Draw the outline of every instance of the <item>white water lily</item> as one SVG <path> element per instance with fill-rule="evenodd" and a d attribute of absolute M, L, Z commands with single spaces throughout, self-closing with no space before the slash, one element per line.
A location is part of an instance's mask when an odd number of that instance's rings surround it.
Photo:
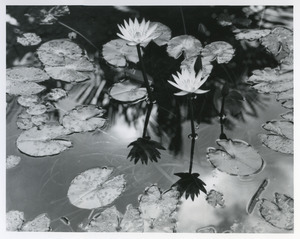
<path fill-rule="evenodd" d="M 180 92 L 176 93 L 175 94 L 175 95 L 182 96 L 189 94 L 203 94 L 209 91 L 210 90 L 203 90 L 199 89 L 205 82 L 207 79 L 209 75 L 205 76 L 202 80 L 203 71 L 200 71 L 197 75 L 194 70 L 190 71 L 187 69 L 183 69 L 181 75 L 178 71 L 177 74 L 179 76 L 172 75 L 175 81 L 176 82 L 170 81 L 168 81 L 170 84 L 177 88 L 181 90 Z"/>
<path fill-rule="evenodd" d="M 136 18 L 135 17 L 134 22 L 130 19 L 128 24 L 124 19 L 124 26 L 122 25 L 118 25 L 119 30 L 123 34 L 117 33 L 119 37 L 130 42 L 127 44 L 130 45 L 134 46 L 140 44 L 144 46 L 146 45 L 152 40 L 156 39 L 159 35 L 154 33 L 157 27 L 157 24 L 155 24 L 150 27 L 150 21 L 145 22 L 144 18 L 140 24 Z"/>

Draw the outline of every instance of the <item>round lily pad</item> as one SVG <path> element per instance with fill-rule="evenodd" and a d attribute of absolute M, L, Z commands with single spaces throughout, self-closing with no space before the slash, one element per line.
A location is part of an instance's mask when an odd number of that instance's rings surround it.
<path fill-rule="evenodd" d="M 105 111 L 99 107 L 98 107 L 94 105 L 89 105 L 85 106 L 83 104 L 82 106 L 78 106 L 73 109 L 64 115 L 62 119 L 62 124 L 64 127 L 72 132 L 83 132 L 92 131 L 103 126 L 106 121 L 103 117 L 103 115 Z"/>
<path fill-rule="evenodd" d="M 49 115 L 47 114 L 41 114 L 39 115 L 33 115 L 31 118 L 32 123 L 37 126 L 38 126 L 45 124 L 48 120 L 49 122 Z"/>
<path fill-rule="evenodd" d="M 263 160 L 259 154 L 254 150 L 252 146 L 245 142 L 241 140 L 235 139 L 230 139 L 226 140 L 222 139 L 215 142 L 224 149 L 216 149 L 211 147 L 207 149 L 207 157 L 210 163 L 219 170 L 227 173 L 234 176 L 246 176 L 251 175 L 257 173 L 262 169 L 263 165 Z"/>
<path fill-rule="evenodd" d="M 234 55 L 235 50 L 233 48 L 229 43 L 222 41 L 217 41 L 209 44 L 204 47 L 201 54 L 202 54 L 202 56 L 209 59 L 209 61 L 212 61 L 217 60 L 217 62 L 218 64 L 227 63 L 231 60 Z"/>
<path fill-rule="evenodd" d="M 17 42 L 24 46 L 32 46 L 37 45 L 42 41 L 40 37 L 34 33 L 23 33 L 21 37 L 17 37 Z"/>
<path fill-rule="evenodd" d="M 103 44 L 103 48 L 102 53 L 105 60 L 110 64 L 117 67 L 124 67 L 127 65 L 127 61 L 134 62 L 132 63 L 136 63 L 140 60 L 139 59 L 136 46 L 131 46 L 127 45 L 127 41 L 122 39 L 114 39 L 116 40 L 112 40 L 104 45 Z"/>
<path fill-rule="evenodd" d="M 223 194 L 217 191 L 212 189 L 212 190 L 209 191 L 206 197 L 206 200 L 211 206 L 216 207 L 219 205 L 220 207 L 224 207 L 225 206 L 225 202 L 223 198 Z"/>
<path fill-rule="evenodd" d="M 150 22 L 150 24 L 149 28 L 150 28 L 154 25 L 158 25 L 153 33 L 153 34 L 157 36 L 153 41 L 159 46 L 161 46 L 167 44 L 171 38 L 171 29 L 165 25 L 159 22 Z"/>
<path fill-rule="evenodd" d="M 29 107 L 38 103 L 39 101 L 39 97 L 36 95 L 30 95 L 26 96 L 19 96 L 17 100 L 20 105 L 24 107 Z"/>
<path fill-rule="evenodd" d="M 119 175 L 112 178 L 111 175 L 113 171 L 113 168 L 102 167 L 104 168 L 93 168 L 85 171 L 80 174 L 73 179 L 68 190 L 67 194 L 71 204 L 79 208 L 89 209 L 93 209 L 105 206 L 113 202 L 117 198 L 121 195 L 125 188 L 126 182 L 123 175 Z"/>
<path fill-rule="evenodd" d="M 34 232 L 46 232 L 51 231 L 50 225 L 51 221 L 46 213 L 39 215 L 31 221 L 26 222 L 23 226 L 22 225 L 21 231 Z"/>
<path fill-rule="evenodd" d="M 19 164 L 21 160 L 21 157 L 13 155 L 9 155 L 8 157 L 7 155 L 6 162 L 6 169 L 10 169 L 13 168 Z"/>
<path fill-rule="evenodd" d="M 121 102 L 126 103 L 136 103 L 147 98 L 147 92 L 146 88 L 142 88 L 140 84 L 128 80 L 123 82 L 114 84 L 109 91 L 110 96 L 114 99 Z"/>
<path fill-rule="evenodd" d="M 47 88 L 34 82 L 23 82 L 11 81 L 7 81 L 6 88 L 6 93 L 14 95 L 20 95 L 27 96 L 37 94 L 45 90 Z"/>
<path fill-rule="evenodd" d="M 6 213 L 6 230 L 9 231 L 19 231 L 21 228 L 25 220 L 24 217 L 24 213 L 19 211 L 14 210 Z"/>
<path fill-rule="evenodd" d="M 173 38 L 168 42 L 167 51 L 169 55 L 170 56 L 176 59 L 180 57 L 183 52 L 184 54 L 184 58 L 187 59 L 193 56 L 195 56 L 199 55 L 202 49 L 202 45 L 200 41 L 194 37 L 189 35 L 180 35 L 182 36 L 177 36 Z"/>
<path fill-rule="evenodd" d="M 22 113 L 18 115 L 17 121 L 16 123 L 19 129 L 26 130 L 32 128 L 34 125 L 31 118 L 31 117 L 32 116 L 27 113 Z"/>
<path fill-rule="evenodd" d="M 62 126 L 56 125 L 43 125 L 38 128 L 34 127 L 21 133 L 17 140 L 17 146 L 20 151 L 28 155 L 38 157 L 58 154 L 63 151 L 71 147 L 72 143 L 67 140 L 59 139 L 57 138 L 65 136 L 71 132 Z"/>
<path fill-rule="evenodd" d="M 26 111 L 28 114 L 33 115 L 39 115 L 44 114 L 47 110 L 46 106 L 43 104 L 34 104 L 30 106 Z"/>
<path fill-rule="evenodd" d="M 264 30 L 258 29 L 244 29 L 246 30 L 242 30 L 238 33 L 235 36 L 237 40 L 248 40 L 250 41 L 257 40 L 270 34 L 271 30 L 267 29 L 262 29 Z"/>

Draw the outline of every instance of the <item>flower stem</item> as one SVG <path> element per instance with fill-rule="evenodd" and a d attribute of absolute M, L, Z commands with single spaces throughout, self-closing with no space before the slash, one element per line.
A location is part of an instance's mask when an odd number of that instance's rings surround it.
<path fill-rule="evenodd" d="M 147 76 L 145 68 L 143 59 L 141 53 L 141 47 L 139 43 L 137 46 L 136 44 L 139 59 L 141 64 L 143 77 L 144 79 L 145 84 L 148 94 L 150 102 L 153 103 L 153 98 L 152 93 L 149 82 Z"/>
<path fill-rule="evenodd" d="M 180 11 L 182 19 L 184 31 L 185 36 L 187 34 L 185 21 L 183 11 L 182 6 L 180 6 Z"/>
<path fill-rule="evenodd" d="M 153 105 L 152 101 L 148 106 L 147 112 L 145 120 L 143 132 L 143 136 L 141 137 L 145 138 L 147 133 L 147 128 L 149 121 Z"/>
<path fill-rule="evenodd" d="M 225 98 L 227 96 L 223 96 L 222 99 L 221 107 L 219 115 L 220 119 L 220 124 L 221 130 L 220 139 L 225 139 L 227 138 L 225 134 L 224 133 L 224 118 L 225 114 L 224 114 Z"/>
<path fill-rule="evenodd" d="M 194 122 L 194 114 L 193 109 L 192 96 L 189 96 L 189 100 L 188 98 L 190 111 L 191 125 L 191 129 L 192 133 L 191 134 L 192 140 L 191 144 L 190 159 L 189 173 L 192 173 L 193 160 L 194 152 L 195 142 L 196 136 Z"/>

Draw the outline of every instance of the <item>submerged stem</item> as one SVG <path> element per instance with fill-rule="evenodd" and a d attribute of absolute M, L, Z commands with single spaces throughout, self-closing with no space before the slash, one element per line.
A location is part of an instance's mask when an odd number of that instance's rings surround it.
<path fill-rule="evenodd" d="M 148 106 L 147 112 L 145 120 L 143 132 L 143 136 L 141 137 L 145 138 L 147 133 L 147 128 L 149 121 L 153 105 L 152 101 Z"/>
<path fill-rule="evenodd" d="M 191 129 L 192 133 L 191 134 L 192 138 L 191 147 L 190 156 L 190 160 L 189 173 L 192 173 L 193 161 L 194 152 L 195 140 L 196 136 L 194 122 L 194 114 L 193 109 L 192 96 L 189 96 L 188 102 L 189 102 L 190 113 L 191 121 Z"/>
<path fill-rule="evenodd" d="M 145 68 L 144 63 L 141 52 L 141 47 L 139 43 L 137 46 L 136 44 L 139 59 L 141 64 L 142 72 L 145 84 L 148 94 L 150 102 L 153 103 L 153 98 L 152 93 L 149 82 L 147 76 Z"/>

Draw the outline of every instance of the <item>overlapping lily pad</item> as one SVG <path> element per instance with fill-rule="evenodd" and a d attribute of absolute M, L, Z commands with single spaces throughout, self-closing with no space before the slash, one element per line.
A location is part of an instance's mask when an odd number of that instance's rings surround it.
<path fill-rule="evenodd" d="M 201 60 L 202 65 L 202 69 L 203 73 L 202 72 L 202 77 L 204 77 L 210 74 L 213 68 L 213 66 L 210 61 L 209 58 L 205 57 L 202 57 Z M 187 70 L 192 71 L 194 68 L 195 63 L 197 59 L 200 56 L 194 56 L 187 59 L 184 59 L 181 64 L 181 69 L 189 69 Z"/>
<path fill-rule="evenodd" d="M 102 53 L 105 60 L 110 64 L 117 67 L 124 67 L 127 65 L 127 61 L 135 63 L 136 63 L 140 60 L 139 59 L 136 46 L 131 46 L 127 45 L 127 41 L 126 41 L 122 39 L 115 39 L 103 45 L 103 48 Z"/>
<path fill-rule="evenodd" d="M 31 221 L 26 222 L 23 226 L 22 225 L 21 231 L 34 232 L 46 232 L 51 231 L 50 225 L 51 221 L 47 214 L 46 213 L 42 213 L 44 214 L 41 214 L 36 217 Z"/>
<path fill-rule="evenodd" d="M 27 113 L 22 113 L 18 115 L 17 121 L 16 123 L 19 129 L 26 130 L 32 128 L 34 125 L 31 119 L 31 115 L 30 115 Z"/>
<path fill-rule="evenodd" d="M 72 132 L 83 132 L 92 131 L 103 126 L 106 121 L 103 117 L 103 115 L 105 111 L 101 108 L 94 105 L 82 105 L 76 107 L 64 115 L 62 119 L 62 124 L 64 127 Z"/>
<path fill-rule="evenodd" d="M 136 103 L 147 98 L 147 92 L 146 88 L 140 86 L 142 85 L 128 80 L 123 82 L 117 83 L 114 84 L 109 91 L 110 96 L 115 100 L 125 103 Z"/>
<path fill-rule="evenodd" d="M 145 190 L 144 194 L 139 196 L 139 209 L 141 213 L 141 216 L 144 220 L 144 232 L 174 232 L 176 225 L 176 210 L 180 195 L 178 191 L 173 188 L 163 194 L 155 184 Z"/>
<path fill-rule="evenodd" d="M 182 36 L 177 36 L 173 38 L 168 42 L 167 51 L 169 55 L 170 56 L 176 59 L 177 59 L 182 55 L 180 54 L 184 54 L 184 58 L 187 59 L 191 57 L 199 55 L 202 49 L 202 45 L 200 41 L 194 37 L 189 35 L 180 35 Z"/>
<path fill-rule="evenodd" d="M 33 115 L 39 115 L 43 114 L 47 111 L 47 107 L 43 104 L 34 104 L 30 106 L 26 111 L 28 114 Z"/>
<path fill-rule="evenodd" d="M 45 96 L 45 100 L 46 99 L 50 101 L 57 101 L 67 96 L 67 92 L 64 90 L 60 88 L 54 88 Z"/>
<path fill-rule="evenodd" d="M 204 58 L 208 58 L 209 61 L 213 61 L 216 60 L 218 64 L 228 63 L 232 58 L 234 55 L 235 50 L 233 48 L 229 43 L 222 41 L 217 41 L 209 44 L 204 47 L 201 54 Z"/>
<path fill-rule="evenodd" d="M 17 146 L 20 151 L 28 155 L 38 157 L 58 154 L 63 151 L 71 147 L 72 143 L 68 140 L 58 139 L 65 136 L 71 132 L 60 125 L 43 125 L 38 128 L 34 127 L 21 133 L 17 140 Z"/>
<path fill-rule="evenodd" d="M 30 95 L 26 96 L 19 96 L 17 100 L 20 105 L 24 107 L 29 107 L 38 103 L 39 101 L 39 97 L 36 95 Z"/>
<path fill-rule="evenodd" d="M 126 182 L 123 175 L 119 175 L 112 178 L 113 168 L 102 167 L 104 168 L 93 168 L 85 171 L 80 174 L 73 179 L 68 190 L 68 197 L 71 203 L 75 206 L 79 208 L 89 209 L 93 209 L 105 206 L 113 202 L 117 198 L 121 195 L 125 188 Z"/>
<path fill-rule="evenodd" d="M 207 149 L 207 157 L 211 164 L 218 169 L 231 175 L 236 176 L 246 176 L 251 175 L 257 173 L 262 169 L 263 165 L 263 160 L 256 150 L 250 145 L 246 142 L 236 139 L 230 139 L 226 140 L 224 139 L 220 139 L 215 142 L 224 149 L 218 149 L 211 147 Z"/>
<path fill-rule="evenodd" d="M 274 201 L 270 201 L 267 199 L 262 199 L 262 202 L 259 209 L 261 215 L 264 219 L 265 221 L 269 223 L 273 226 L 282 229 L 289 230 L 293 230 L 294 226 L 294 199 L 284 194 L 276 193 L 275 194 L 275 199 Z"/>
<path fill-rule="evenodd" d="M 167 44 L 171 38 L 171 29 L 165 25 L 159 22 L 150 22 L 150 24 L 149 28 L 156 24 L 157 26 L 153 34 L 157 35 L 158 37 L 153 40 L 158 46 L 161 46 Z"/>
<path fill-rule="evenodd" d="M 285 120 L 276 120 L 268 122 L 262 126 L 265 130 L 270 131 L 270 134 L 261 134 L 259 135 L 260 139 L 264 145 L 273 150 L 283 153 L 289 154 L 293 154 L 294 150 L 293 149 L 293 122 Z"/>
<path fill-rule="evenodd" d="M 24 215 L 24 213 L 19 211 L 14 210 L 6 213 L 6 230 L 9 231 L 19 231 L 21 228 L 25 220 Z"/>
<path fill-rule="evenodd" d="M 236 39 L 239 40 L 248 40 L 250 41 L 257 40 L 270 34 L 271 30 L 267 29 L 244 29 L 246 30 L 242 30 L 235 35 Z"/>
<path fill-rule="evenodd" d="M 8 157 L 7 155 L 6 162 L 6 169 L 9 169 L 13 168 L 19 164 L 21 160 L 21 157 L 20 156 L 10 155 Z"/>
<path fill-rule="evenodd" d="M 32 46 L 37 45 L 41 42 L 41 38 L 37 35 L 34 33 L 23 33 L 21 37 L 17 37 L 17 42 L 24 46 Z"/>
<path fill-rule="evenodd" d="M 93 71 L 94 67 L 92 63 L 83 55 L 83 51 L 78 45 L 71 41 L 67 39 L 60 39 L 56 40 L 49 41 L 43 44 L 38 48 L 37 53 L 39 58 L 45 66 L 45 70 L 52 78 L 68 82 L 78 82 L 83 81 L 90 78 L 89 77 L 88 73 Z"/>

